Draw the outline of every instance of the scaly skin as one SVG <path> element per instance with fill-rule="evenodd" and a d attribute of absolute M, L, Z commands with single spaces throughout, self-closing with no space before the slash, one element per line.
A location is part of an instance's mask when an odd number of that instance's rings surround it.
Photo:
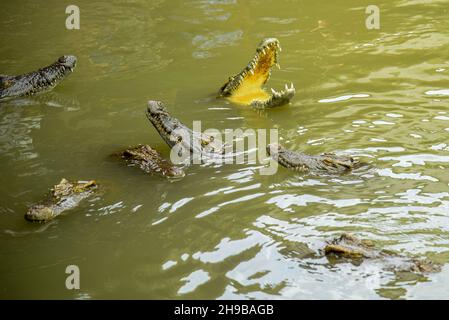
<path fill-rule="evenodd" d="M 279 67 L 278 60 L 278 51 L 281 51 L 279 41 L 275 38 L 267 38 L 260 43 L 253 58 L 243 70 L 234 76 L 230 77 L 228 81 L 222 86 L 219 92 L 219 97 L 224 97 L 233 102 L 238 104 L 249 105 L 257 109 L 265 109 L 275 107 L 289 103 L 295 94 L 295 89 L 292 83 L 290 88 L 286 84 L 284 90 L 278 91 L 271 89 L 271 93 L 267 93 L 262 86 L 269 80 L 271 73 L 271 69 L 274 64 Z"/>
<path fill-rule="evenodd" d="M 176 148 L 176 154 L 179 155 L 185 151 L 187 156 L 194 155 L 207 158 L 223 155 L 224 151 L 224 145 L 217 141 L 214 141 L 214 137 L 201 133 L 193 131 L 168 113 L 163 102 L 154 100 L 149 100 L 146 112 L 147 117 L 156 129 L 164 141 L 172 148 Z M 147 145 L 140 145 L 127 149 L 119 154 L 129 164 L 133 166 L 137 166 L 147 173 L 156 174 L 169 178 L 182 178 L 185 174 L 183 169 L 174 165 L 168 160 L 164 159 L 156 150 Z"/>
<path fill-rule="evenodd" d="M 305 172 L 313 172 L 317 173 L 324 172 L 334 174 L 346 173 L 360 165 L 360 163 L 351 157 L 345 156 L 338 156 L 331 153 L 327 153 L 315 156 L 289 150 L 278 144 L 269 144 L 266 149 L 268 154 L 281 165 L 289 169 Z"/>
<path fill-rule="evenodd" d="M 383 250 L 376 249 L 374 243 L 368 240 L 361 240 L 350 234 L 345 233 L 327 243 L 324 249 L 324 253 L 328 256 L 334 255 L 334 256 L 360 260 L 365 258 L 382 260 L 385 265 L 387 270 L 398 271 L 404 271 L 418 273 L 422 273 L 437 272 L 441 270 L 441 266 L 426 259 L 422 260 L 403 256 Z"/>
<path fill-rule="evenodd" d="M 225 150 L 223 144 L 218 141 L 214 141 L 214 137 L 201 133 L 193 131 L 168 113 L 164 104 L 161 101 L 149 100 L 146 113 L 147 117 L 154 126 L 164 141 L 172 148 L 177 147 L 181 150 L 185 150 L 190 153 L 200 155 L 203 157 L 212 157 L 223 155 Z"/>
<path fill-rule="evenodd" d="M 54 63 L 48 66 L 33 72 L 17 76 L 0 75 L 0 101 L 4 99 L 24 96 L 28 96 L 53 89 L 56 85 L 71 73 L 76 65 L 77 57 L 68 55 L 70 56 L 62 56 Z"/>
<path fill-rule="evenodd" d="M 329 254 L 333 253 L 339 255 L 352 258 L 373 258 L 379 256 L 379 252 L 373 251 L 374 245 L 372 242 L 365 240 L 361 240 L 350 234 L 342 234 L 341 236 L 331 240 L 327 244 L 324 249 L 325 254 Z"/>
<path fill-rule="evenodd" d="M 135 147 L 126 150 L 121 153 L 121 157 L 126 160 L 126 162 L 133 166 L 137 166 L 144 171 L 151 174 L 155 173 L 160 175 L 164 177 L 173 178 L 180 178 L 185 175 L 184 171 L 179 167 L 173 165 L 168 161 L 162 158 L 162 157 L 158 152 L 147 145 L 139 145 Z"/>
<path fill-rule="evenodd" d="M 26 219 L 30 221 L 42 222 L 46 222 L 55 218 L 63 212 L 74 208 L 78 206 L 80 202 L 91 195 L 97 186 L 96 181 L 90 181 L 84 182 L 80 181 L 76 182 L 70 182 L 66 179 L 62 179 L 59 184 L 55 185 L 45 199 L 30 207 L 25 216 Z"/>

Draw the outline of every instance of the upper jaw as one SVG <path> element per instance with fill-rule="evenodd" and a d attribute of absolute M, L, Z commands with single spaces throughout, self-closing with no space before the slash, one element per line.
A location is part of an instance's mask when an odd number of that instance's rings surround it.
<path fill-rule="evenodd" d="M 255 54 L 251 60 L 241 72 L 234 76 L 229 78 L 228 82 L 220 88 L 220 97 L 228 97 L 232 101 L 249 105 L 257 109 L 261 109 L 270 108 L 283 105 L 289 103 L 295 94 L 296 91 L 293 85 L 285 85 L 285 89 L 278 91 L 272 89 L 268 94 L 264 93 L 263 85 L 269 80 L 271 73 L 271 69 L 275 64 L 279 69 L 278 59 L 278 55 L 281 50 L 279 41 L 275 38 L 267 38 L 262 41 L 257 48 Z M 252 100 L 248 99 L 245 102 L 245 89 L 241 89 L 246 85 L 246 81 L 251 81 L 257 83 L 260 88 L 259 96 L 253 98 Z"/>
<path fill-rule="evenodd" d="M 269 64 L 269 69 L 275 64 L 280 68 L 278 61 L 278 54 L 281 50 L 279 41 L 275 38 L 266 38 L 257 46 L 256 52 L 254 56 L 248 64 L 241 72 L 234 76 L 229 78 L 228 82 L 220 88 L 220 96 L 224 97 L 232 95 L 234 91 L 238 89 L 248 75 L 248 74 L 253 75 L 259 63 L 264 56 L 272 52 L 274 56 L 273 64 Z M 269 72 L 267 78 L 265 81 L 267 81 L 269 77 Z"/>
<path fill-rule="evenodd" d="M 146 111 L 146 115 L 148 119 L 153 125 L 158 132 L 169 145 L 172 146 L 174 145 L 174 141 L 172 141 L 171 136 L 173 131 L 176 127 L 177 120 L 171 117 L 166 110 L 165 105 L 160 101 L 150 100 L 147 107 Z"/>
<path fill-rule="evenodd" d="M 253 74 L 259 63 L 266 55 L 272 53 L 274 57 L 273 63 L 269 65 L 270 69 L 274 64 L 280 68 L 278 61 L 278 54 L 281 50 L 279 41 L 275 38 L 267 38 L 260 43 L 256 50 L 256 52 L 253 58 L 244 70 L 252 74 Z"/>

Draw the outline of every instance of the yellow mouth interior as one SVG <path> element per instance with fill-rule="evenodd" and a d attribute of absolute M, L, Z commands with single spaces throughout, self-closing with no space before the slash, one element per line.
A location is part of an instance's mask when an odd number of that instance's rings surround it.
<path fill-rule="evenodd" d="M 239 87 L 228 98 L 231 102 L 239 104 L 248 105 L 254 100 L 265 101 L 270 99 L 271 95 L 265 91 L 262 87 L 266 82 L 270 75 L 270 69 L 276 62 L 275 53 L 276 47 L 265 47 L 265 53 L 261 52 L 259 55 L 258 61 L 253 69 L 253 74 L 249 70 L 244 77 Z"/>

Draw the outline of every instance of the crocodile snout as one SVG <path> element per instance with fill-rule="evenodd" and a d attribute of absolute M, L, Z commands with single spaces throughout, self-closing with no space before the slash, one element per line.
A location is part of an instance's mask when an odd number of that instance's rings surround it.
<path fill-rule="evenodd" d="M 65 55 L 60 57 L 59 56 L 58 62 L 65 67 L 72 69 L 76 66 L 77 60 L 76 56 L 70 55 Z"/>
<path fill-rule="evenodd" d="M 152 115 L 157 114 L 163 112 L 165 113 L 166 111 L 165 104 L 164 106 L 163 102 L 156 100 L 149 100 L 148 103 L 147 109 L 147 113 L 148 115 Z"/>
<path fill-rule="evenodd" d="M 271 144 L 268 144 L 266 147 L 266 151 L 268 155 L 274 155 L 278 153 L 281 149 L 283 147 L 279 144 L 275 143 Z"/>

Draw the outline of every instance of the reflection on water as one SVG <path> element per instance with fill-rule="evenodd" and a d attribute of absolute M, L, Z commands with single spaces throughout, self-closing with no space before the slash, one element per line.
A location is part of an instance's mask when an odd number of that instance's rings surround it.
<path fill-rule="evenodd" d="M 449 89 L 443 89 L 441 90 L 430 90 L 425 92 L 426 95 L 433 96 L 449 96 Z"/>
<path fill-rule="evenodd" d="M 33 141 L 30 133 L 34 129 L 39 129 L 42 118 L 41 114 L 35 115 L 27 116 L 23 110 L 19 107 L 13 112 L 4 112 L 7 110 L 2 109 L 0 116 L 0 151 L 2 155 L 8 155 L 12 150 L 15 153 L 11 155 L 13 159 L 18 160 L 31 159 L 35 158 L 39 155 L 33 151 Z"/>
<path fill-rule="evenodd" d="M 223 34 L 217 33 L 219 34 L 213 34 L 206 36 L 198 35 L 193 38 L 192 43 L 195 46 L 199 49 L 193 53 L 193 58 L 208 58 L 212 56 L 209 50 L 222 47 L 227 47 L 234 44 L 234 45 L 242 38 L 243 32 L 239 30 L 237 31 Z"/>
<path fill-rule="evenodd" d="M 0 73 L 14 74 L 30 71 L 62 54 L 76 54 L 80 62 L 72 75 L 50 93 L 0 103 L 0 164 L 3 183 L 0 187 L 0 254 L 5 262 L 0 265 L 1 298 L 201 298 L 227 299 L 240 298 L 320 298 L 337 299 L 446 298 L 449 284 L 449 150 L 448 77 L 449 27 L 445 1 L 381 1 L 381 30 L 364 29 L 364 7 L 356 0 L 318 6 L 312 1 L 255 2 L 223 1 L 113 1 L 102 3 L 79 1 L 82 16 L 81 30 L 72 33 L 63 27 L 64 8 L 55 0 L 39 3 L 27 1 L 21 4 L 7 0 L 1 6 L 8 18 L 0 21 Z M 141 143 L 150 144 L 167 157 L 169 149 L 143 115 L 147 99 L 166 100 L 169 110 L 184 123 L 202 119 L 202 128 L 278 129 L 280 140 L 287 148 L 312 154 L 331 152 L 354 155 L 367 165 L 360 170 L 344 176 L 304 175 L 280 167 L 274 176 L 261 176 L 255 165 L 191 166 L 183 180 L 172 182 L 134 170 L 110 160 L 109 155 L 125 147 Z M 290 105 L 260 113 L 214 98 L 219 86 L 249 60 L 262 37 L 279 37 L 283 50 L 279 58 L 282 69 L 272 71 L 272 87 L 291 81 L 300 89 Z M 424 275 L 389 271 L 379 259 L 357 263 L 327 259 L 321 252 L 326 240 L 348 231 L 404 256 L 426 258 L 443 265 L 442 272 Z M 47 225 L 32 225 L 23 219 L 24 211 L 61 178 L 96 179 L 103 190 L 93 199 Z M 64 269 L 69 264 L 79 265 L 82 276 L 81 292 L 74 293 L 64 289 Z"/>

